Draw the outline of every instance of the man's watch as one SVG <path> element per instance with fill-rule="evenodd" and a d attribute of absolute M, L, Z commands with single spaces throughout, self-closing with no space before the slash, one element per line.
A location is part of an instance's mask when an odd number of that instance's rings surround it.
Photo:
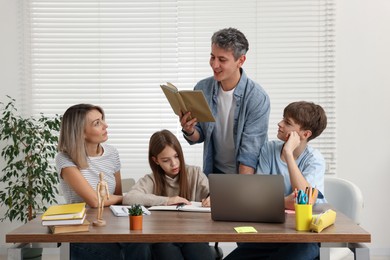
<path fill-rule="evenodd" d="M 192 136 L 195 132 L 195 130 L 191 133 L 186 132 L 182 127 L 182 130 L 181 130 L 184 135 L 184 136 L 188 137 Z"/>

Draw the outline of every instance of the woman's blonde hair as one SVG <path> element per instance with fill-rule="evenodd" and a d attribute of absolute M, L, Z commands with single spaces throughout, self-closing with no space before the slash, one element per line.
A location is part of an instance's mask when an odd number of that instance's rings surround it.
<path fill-rule="evenodd" d="M 179 178 L 179 196 L 188 199 L 190 199 L 187 174 L 185 164 L 182 148 L 178 140 L 175 135 L 168 130 L 163 130 L 154 133 L 151 137 L 149 143 L 149 153 L 148 157 L 150 166 L 152 170 L 156 183 L 155 182 L 154 193 L 156 195 L 163 196 L 167 196 L 166 189 L 166 184 L 165 173 L 161 166 L 156 163 L 153 159 L 153 157 L 157 158 L 158 154 L 159 154 L 164 150 L 166 146 L 169 146 L 176 151 L 180 162 L 180 168 L 179 175 L 175 178 Z"/>
<path fill-rule="evenodd" d="M 58 145 L 58 151 L 66 153 L 77 166 L 78 168 L 83 169 L 88 168 L 88 157 L 86 149 L 85 138 L 84 134 L 86 122 L 86 117 L 87 113 L 93 110 L 100 111 L 104 120 L 104 112 L 101 107 L 89 104 L 78 104 L 70 107 L 66 110 L 63 116 L 61 123 L 60 135 Z"/>

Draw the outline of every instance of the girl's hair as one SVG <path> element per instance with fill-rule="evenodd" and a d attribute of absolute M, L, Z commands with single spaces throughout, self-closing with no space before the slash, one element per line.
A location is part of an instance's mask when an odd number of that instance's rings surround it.
<path fill-rule="evenodd" d="M 152 170 L 156 183 L 155 182 L 154 192 L 156 195 L 163 196 L 167 196 L 166 188 L 166 184 L 165 173 L 161 166 L 156 163 L 153 159 L 153 157 L 157 158 L 158 155 L 168 146 L 169 146 L 175 150 L 178 156 L 180 163 L 180 170 L 178 176 L 175 178 L 179 178 L 179 196 L 187 199 L 191 199 L 190 198 L 187 175 L 185 163 L 182 149 L 180 144 L 178 140 L 174 134 L 167 130 L 163 130 L 154 133 L 150 138 L 149 147 L 149 154 L 148 156 L 149 164 Z"/>
<path fill-rule="evenodd" d="M 83 169 L 88 168 L 88 156 L 87 154 L 84 133 L 86 122 L 86 117 L 87 113 L 93 110 L 100 111 L 104 120 L 104 112 L 101 107 L 88 104 L 78 104 L 72 106 L 67 109 L 63 116 L 61 123 L 60 135 L 58 145 L 58 150 L 67 154 L 71 159 L 77 166 L 78 168 Z"/>

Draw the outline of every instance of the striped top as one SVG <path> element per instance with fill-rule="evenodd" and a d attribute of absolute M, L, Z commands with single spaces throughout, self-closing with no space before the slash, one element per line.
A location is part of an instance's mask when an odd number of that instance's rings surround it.
<path fill-rule="evenodd" d="M 109 193 L 112 194 L 114 193 L 116 184 L 115 179 L 115 173 L 120 172 L 121 165 L 118 151 L 112 146 L 105 144 L 101 144 L 103 151 L 103 155 L 96 157 L 88 157 L 88 161 L 89 167 L 85 169 L 80 170 L 81 173 L 95 191 L 100 178 L 99 177 L 100 172 L 104 172 L 104 179 L 108 185 Z M 77 167 L 67 154 L 61 152 L 56 155 L 56 165 L 57 171 L 59 175 L 60 184 L 66 203 L 77 203 L 85 201 L 74 192 L 72 188 L 65 182 L 61 176 L 61 169 L 69 167 Z"/>

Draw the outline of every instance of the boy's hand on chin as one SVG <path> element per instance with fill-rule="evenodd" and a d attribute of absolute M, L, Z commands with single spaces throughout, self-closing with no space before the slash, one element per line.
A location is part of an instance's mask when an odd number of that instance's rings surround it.
<path fill-rule="evenodd" d="M 300 144 L 300 137 L 297 132 L 293 131 L 294 132 L 290 132 L 287 137 L 287 141 L 286 141 L 283 149 L 288 153 L 292 153 Z"/>

